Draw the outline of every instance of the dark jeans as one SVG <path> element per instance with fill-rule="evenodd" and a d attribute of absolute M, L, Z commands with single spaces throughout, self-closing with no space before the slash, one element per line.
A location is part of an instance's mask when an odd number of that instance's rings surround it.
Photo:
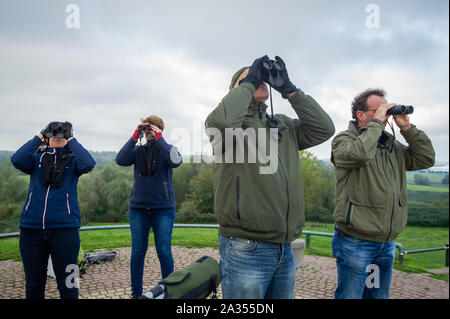
<path fill-rule="evenodd" d="M 19 245 L 25 274 L 26 284 L 26 299 L 44 299 L 47 276 L 47 270 L 49 255 L 51 255 L 52 262 L 57 284 L 61 299 L 78 299 L 78 289 L 75 285 L 75 266 L 78 272 L 78 266 L 77 262 L 80 245 L 80 241 L 78 229 L 21 229 Z"/>
<path fill-rule="evenodd" d="M 132 293 L 133 297 L 142 295 L 143 285 L 143 277 L 145 257 L 148 247 L 148 241 L 150 229 L 153 229 L 156 250 L 160 264 L 162 277 L 163 278 L 167 277 L 174 269 L 174 263 L 171 248 L 172 233 L 175 216 L 175 209 L 150 210 L 134 208 L 130 208 L 130 225 L 132 241 L 132 249 L 130 265 Z"/>

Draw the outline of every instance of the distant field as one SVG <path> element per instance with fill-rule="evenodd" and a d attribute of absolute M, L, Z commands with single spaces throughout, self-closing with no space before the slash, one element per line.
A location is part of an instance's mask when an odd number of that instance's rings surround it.
<path fill-rule="evenodd" d="M 408 190 L 417 191 L 439 192 L 449 192 L 449 188 L 447 184 L 446 187 L 432 186 L 422 185 L 408 184 L 407 187 Z"/>
<path fill-rule="evenodd" d="M 407 182 L 409 184 L 414 184 L 414 175 L 419 175 L 427 177 L 430 182 L 432 186 L 448 187 L 450 185 L 443 185 L 442 183 L 442 179 L 448 174 L 440 173 L 420 173 L 412 171 L 408 172 L 406 172 Z"/>

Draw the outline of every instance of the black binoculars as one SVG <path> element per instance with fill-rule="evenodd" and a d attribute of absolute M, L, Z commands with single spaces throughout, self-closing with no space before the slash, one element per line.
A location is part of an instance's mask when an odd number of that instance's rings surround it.
<path fill-rule="evenodd" d="M 66 121 L 67 122 L 53 122 L 49 123 L 47 127 L 42 131 L 42 135 L 47 138 L 53 137 L 54 136 L 61 139 L 63 138 L 67 139 L 71 137 L 72 137 L 72 125 L 71 123 Z"/>
<path fill-rule="evenodd" d="M 275 60 L 267 59 L 262 62 L 262 65 L 265 71 L 266 71 L 264 75 L 264 81 L 273 87 L 279 87 L 283 86 L 284 82 L 284 81 L 280 75 L 280 72 L 284 70 L 286 68 L 285 67 L 284 63 L 280 60 Z"/>
<path fill-rule="evenodd" d="M 414 111 L 414 107 L 410 105 L 409 106 L 405 105 L 396 105 L 390 109 L 385 113 L 391 115 L 412 114 Z"/>
<path fill-rule="evenodd" d="M 144 131 L 146 134 L 150 134 L 151 130 L 152 132 L 151 125 L 146 124 L 142 124 L 138 126 L 139 135 L 138 136 L 139 139 L 143 137 Z"/>

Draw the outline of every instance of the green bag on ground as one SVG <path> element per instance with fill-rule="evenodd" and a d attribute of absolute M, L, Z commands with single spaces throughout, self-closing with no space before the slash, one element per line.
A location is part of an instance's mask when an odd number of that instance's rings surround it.
<path fill-rule="evenodd" d="M 220 267 L 214 258 L 206 256 L 203 257 L 181 270 L 173 272 L 160 282 L 158 286 L 146 292 L 142 297 L 142 299 L 206 299 L 212 292 L 213 294 L 212 298 L 216 300 L 216 289 L 220 283 L 221 280 Z"/>
<path fill-rule="evenodd" d="M 81 275 L 85 273 L 86 271 L 86 264 L 84 251 L 80 245 L 80 247 L 78 257 L 78 261 L 77 259 L 79 270 L 79 274 Z"/>

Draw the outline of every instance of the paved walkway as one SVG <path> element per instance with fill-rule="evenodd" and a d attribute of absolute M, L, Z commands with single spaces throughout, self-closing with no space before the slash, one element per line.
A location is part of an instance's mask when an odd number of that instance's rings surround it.
<path fill-rule="evenodd" d="M 79 296 L 82 299 L 129 298 L 131 291 L 129 279 L 129 264 L 131 248 L 119 248 L 113 250 L 117 252 L 116 260 L 99 265 L 89 265 L 86 272 L 81 278 Z M 304 266 L 297 269 L 295 292 L 295 299 L 332 299 L 337 285 L 335 260 L 327 257 L 304 256 Z M 449 299 L 449 284 L 442 281 L 415 274 L 406 273 L 394 269 L 391 291 L 391 299 Z M 25 298 L 25 283 L 22 263 L 10 260 L 0 262 L 0 299 Z M 194 249 L 196 248 L 173 247 L 175 270 L 182 269 L 202 256 L 207 255 L 219 260 L 218 251 L 212 248 Z M 160 271 L 154 247 L 149 247 L 144 272 L 144 290 L 154 287 L 160 279 Z M 46 298 L 52 299 L 59 298 L 55 279 L 47 278 Z M 219 298 L 221 297 L 219 288 Z"/>

